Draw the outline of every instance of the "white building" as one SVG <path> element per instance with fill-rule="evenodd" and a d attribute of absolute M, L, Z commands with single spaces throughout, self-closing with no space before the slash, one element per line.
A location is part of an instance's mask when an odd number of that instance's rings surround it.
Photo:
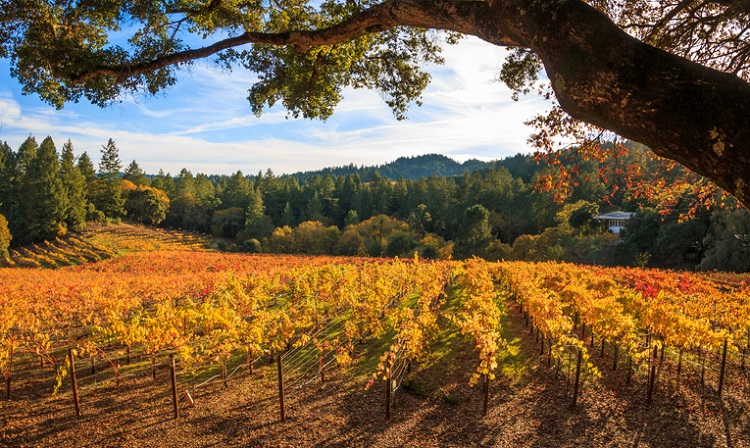
<path fill-rule="evenodd" d="M 615 234 L 619 234 L 622 229 L 625 225 L 632 217 L 635 213 L 629 212 L 615 211 L 604 214 L 595 216 L 592 219 L 604 222 L 610 231 Z"/>

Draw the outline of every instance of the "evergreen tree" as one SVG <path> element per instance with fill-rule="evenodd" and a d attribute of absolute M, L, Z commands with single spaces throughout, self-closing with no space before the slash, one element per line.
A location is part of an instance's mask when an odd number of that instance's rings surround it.
<path fill-rule="evenodd" d="M 90 158 L 85 151 L 78 159 L 77 165 L 81 173 L 84 177 L 88 185 L 95 181 L 96 177 L 96 172 L 93 163 Z"/>
<path fill-rule="evenodd" d="M 281 223 L 282 226 L 294 227 L 296 224 L 296 222 L 293 209 L 289 201 L 287 201 L 282 214 Z"/>
<path fill-rule="evenodd" d="M 11 234 L 8 226 L 8 222 L 4 216 L 0 213 L 0 261 L 9 257 L 8 248 L 12 239 L 12 235 Z"/>
<path fill-rule="evenodd" d="M 408 216 L 410 209 L 407 202 L 408 198 L 408 188 L 406 180 L 402 177 L 399 178 L 395 185 L 393 186 L 388 209 L 389 215 L 398 217 L 403 219 Z"/>
<path fill-rule="evenodd" d="M 482 256 L 486 255 L 486 250 L 492 238 L 488 220 L 489 216 L 488 210 L 480 205 L 475 205 L 465 210 L 458 231 L 457 256 L 464 258 L 468 258 L 474 255 Z"/>
<path fill-rule="evenodd" d="M 384 214 L 388 212 L 388 205 L 390 201 L 391 189 L 390 181 L 385 177 L 381 177 L 376 170 L 371 185 L 374 214 Z"/>
<path fill-rule="evenodd" d="M 226 186 L 221 194 L 220 198 L 224 207 L 239 207 L 243 209 L 247 209 L 250 203 L 250 196 L 253 192 L 253 187 L 248 178 L 243 175 L 241 171 L 238 171 L 227 180 Z M 255 189 L 260 193 L 261 187 Z"/>
<path fill-rule="evenodd" d="M 294 189 L 295 185 L 287 184 L 273 174 L 269 168 L 262 179 L 256 179 L 256 189 L 260 189 L 265 208 L 265 214 L 269 215 L 274 222 L 281 222 L 285 206 L 289 199 L 289 189 Z"/>
<path fill-rule="evenodd" d="M 119 179 L 122 167 L 122 164 L 119 158 L 119 151 L 114 142 L 110 137 L 107 144 L 102 146 L 99 168 L 99 177 L 111 181 L 115 181 Z"/>
<path fill-rule="evenodd" d="M 344 224 L 345 226 L 346 227 L 359 224 L 360 220 L 358 215 L 356 211 L 354 210 L 349 210 L 346 216 Z"/>
<path fill-rule="evenodd" d="M 703 243 L 706 248 L 705 258 L 701 262 L 698 268 L 702 270 L 719 270 L 742 272 L 750 271 L 750 212 L 744 208 L 735 210 L 715 210 L 711 217 L 709 229 Z"/>
<path fill-rule="evenodd" d="M 0 172 L 3 171 L 6 164 L 6 160 L 12 156 L 12 150 L 6 141 L 1 143 L 0 144 Z"/>
<path fill-rule="evenodd" d="M 12 223 L 13 218 L 19 214 L 19 205 L 18 201 L 19 197 L 20 175 L 17 166 L 17 159 L 16 155 L 8 144 L 5 142 L 0 145 L 0 213 L 4 214 Z"/>
<path fill-rule="evenodd" d="M 260 239 L 269 236 L 274 227 L 270 217 L 265 214 L 265 208 L 262 196 L 259 188 L 254 188 L 249 196 L 249 203 L 245 213 L 246 221 L 246 230 L 245 234 L 246 239 Z"/>
<path fill-rule="evenodd" d="M 174 180 L 170 174 L 168 173 L 165 174 L 161 168 L 158 173 L 151 181 L 151 186 L 164 192 L 170 198 L 176 197 Z"/>
<path fill-rule="evenodd" d="M 20 146 L 17 152 L 16 161 L 17 159 L 17 168 L 22 177 L 32 160 L 36 157 L 39 146 L 33 136 L 29 136 Z"/>
<path fill-rule="evenodd" d="M 324 206 L 324 200 L 319 192 L 315 191 L 307 207 L 306 214 L 307 220 L 312 221 L 317 221 L 327 223 L 328 220 L 325 215 Z"/>
<path fill-rule="evenodd" d="M 121 180 L 120 176 L 121 164 L 119 157 L 119 151 L 112 139 L 109 139 L 108 143 L 102 147 L 98 174 L 91 197 L 91 201 L 97 210 L 101 211 L 107 218 L 118 218 L 126 215 L 125 206 L 125 199 L 122 193 Z"/>
<path fill-rule="evenodd" d="M 60 169 L 60 178 L 67 194 L 68 198 L 68 203 L 65 212 L 65 221 L 68 228 L 75 230 L 81 230 L 85 227 L 88 201 L 86 195 L 87 184 L 86 179 L 76 164 L 74 159 L 72 142 L 69 139 L 63 146 Z"/>
<path fill-rule="evenodd" d="M 197 198 L 203 199 L 207 199 L 213 202 L 216 200 L 216 195 L 215 188 L 208 176 L 202 173 L 198 173 L 195 177 L 195 194 Z"/>
<path fill-rule="evenodd" d="M 85 152 L 78 158 L 77 167 L 84 178 L 86 187 L 85 194 L 87 200 L 86 209 L 86 221 L 100 221 L 104 220 L 104 214 L 96 209 L 96 207 L 93 201 L 97 191 L 98 185 L 96 174 L 93 163 L 88 154 Z"/>
<path fill-rule="evenodd" d="M 175 197 L 190 195 L 197 197 L 196 192 L 196 187 L 195 178 L 189 170 L 183 168 L 178 175 L 174 182 Z"/>
<path fill-rule="evenodd" d="M 60 164 L 55 146 L 51 137 L 46 137 L 38 148 L 37 154 L 27 166 L 21 189 L 22 197 L 22 207 L 25 224 L 25 228 L 21 235 L 16 235 L 20 242 L 36 241 L 53 239 L 60 231 L 64 227 L 65 213 L 68 207 L 68 198 L 60 176 Z"/>
<path fill-rule="evenodd" d="M 126 168 L 124 172 L 123 179 L 128 180 L 137 186 L 142 185 L 149 185 L 149 181 L 147 177 L 145 172 L 143 171 L 135 160 L 133 160 L 130 165 Z"/>
<path fill-rule="evenodd" d="M 38 145 L 34 136 L 29 136 L 19 147 L 18 151 L 14 153 L 7 144 L 3 145 L 3 165 L 0 182 L 0 212 L 7 218 L 10 231 L 15 237 L 18 242 L 23 241 L 27 228 L 23 209 L 21 188 L 24 175 L 30 162 L 37 156 Z"/>

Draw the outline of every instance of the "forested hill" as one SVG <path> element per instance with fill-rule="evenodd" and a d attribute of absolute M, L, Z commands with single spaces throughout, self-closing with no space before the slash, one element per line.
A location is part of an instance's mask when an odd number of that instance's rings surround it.
<path fill-rule="evenodd" d="M 441 155 L 404 158 L 380 167 L 343 167 L 315 173 L 275 176 L 271 170 L 254 176 L 238 171 L 231 175 L 208 175 L 183 169 L 175 176 L 164 172 L 149 177 L 134 160 L 124 170 L 114 140 L 102 147 L 98 172 L 85 152 L 76 161 L 71 141 L 66 142 L 60 155 L 51 137 L 45 138 L 40 145 L 32 135 L 16 150 L 0 142 L 0 259 L 8 257 L 8 247 L 56 240 L 58 236 L 85 228 L 88 223 L 125 219 L 136 222 L 213 234 L 224 239 L 226 249 L 253 252 L 388 256 L 435 258 L 471 258 L 568 261 L 578 263 L 615 264 L 750 271 L 750 244 L 738 244 L 738 236 L 750 235 L 750 213 L 728 202 L 726 208 L 708 209 L 696 204 L 698 194 L 705 194 L 700 179 L 687 180 L 687 173 L 679 166 L 666 167 L 645 148 L 635 145 L 604 148 L 618 153 L 604 162 L 573 150 L 563 155 L 566 165 L 551 167 L 529 155 L 518 155 L 494 162 L 471 161 L 461 164 Z M 595 216 L 613 210 L 635 213 L 621 233 L 615 236 Z M 651 205 L 667 188 L 669 198 L 665 210 L 659 212 Z M 694 207 L 693 220 L 685 221 L 680 216 Z M 560 172 L 568 169 L 576 175 L 567 180 Z M 716 193 L 716 200 L 729 201 Z"/>
<path fill-rule="evenodd" d="M 344 166 L 327 168 L 320 170 L 295 173 L 291 175 L 299 180 L 306 180 L 316 176 L 321 176 L 328 174 L 334 176 L 358 173 L 363 181 L 368 182 L 372 179 L 375 172 L 382 176 L 395 180 L 401 177 L 407 180 L 416 180 L 434 175 L 441 177 L 447 177 L 467 174 L 474 171 L 490 169 L 495 167 L 496 162 L 485 162 L 475 159 L 470 159 L 463 163 L 459 163 L 452 159 L 443 155 L 434 154 L 409 157 L 401 157 L 392 162 L 377 166 L 358 166 L 351 164 Z"/>

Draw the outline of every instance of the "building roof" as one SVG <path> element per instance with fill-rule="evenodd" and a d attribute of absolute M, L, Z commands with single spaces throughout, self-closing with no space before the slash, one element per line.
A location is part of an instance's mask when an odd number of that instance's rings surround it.
<path fill-rule="evenodd" d="M 630 212 L 616 211 L 611 212 L 599 215 L 593 217 L 593 219 L 602 220 L 626 220 L 631 219 L 634 213 Z"/>

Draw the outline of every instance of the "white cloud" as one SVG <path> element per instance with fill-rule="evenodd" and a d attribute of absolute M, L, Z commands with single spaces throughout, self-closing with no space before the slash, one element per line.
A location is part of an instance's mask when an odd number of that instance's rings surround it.
<path fill-rule="evenodd" d="M 21 115 L 21 106 L 13 98 L 7 95 L 0 95 L 0 125 L 4 126 L 13 125 L 15 124 Z"/>
<path fill-rule="evenodd" d="M 527 151 L 525 143 L 529 131 L 522 122 L 546 108 L 546 103 L 533 97 L 512 103 L 508 88 L 496 80 L 506 50 L 467 37 L 458 46 L 445 47 L 446 66 L 427 68 L 433 75 L 433 82 L 424 93 L 424 108 L 412 108 L 407 121 L 396 121 L 376 91 L 346 89 L 345 99 L 328 122 L 287 119 L 285 110 L 275 107 L 259 118 L 252 115 L 245 96 L 256 75 L 242 70 L 228 74 L 205 63 L 197 63 L 187 74 L 182 74 L 176 86 L 160 98 L 127 98 L 117 107 L 102 110 L 86 104 L 72 105 L 61 111 L 54 110 L 33 99 L 19 97 L 18 88 L 10 92 L 0 90 L 0 123 L 5 124 L 0 138 L 5 139 L 15 148 L 31 133 L 40 138 L 50 134 L 59 145 L 70 137 L 78 154 L 85 150 L 96 161 L 101 147 L 111 137 L 117 142 L 124 165 L 135 158 L 148 173 L 162 168 L 174 174 L 184 167 L 194 172 L 229 173 L 239 170 L 250 174 L 270 167 L 278 174 L 345 164 L 381 164 L 406 155 L 441 153 L 462 160 L 470 158 L 492 159 Z"/>

